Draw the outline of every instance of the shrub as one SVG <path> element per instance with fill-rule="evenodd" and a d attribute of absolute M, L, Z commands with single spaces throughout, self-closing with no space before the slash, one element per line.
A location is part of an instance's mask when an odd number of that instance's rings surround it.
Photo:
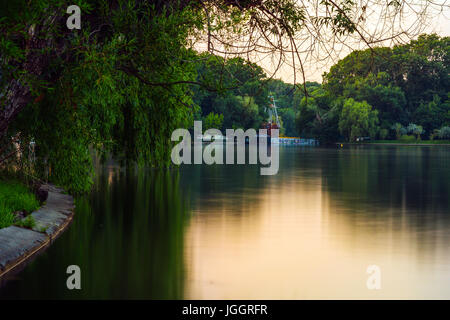
<path fill-rule="evenodd" d="M 444 127 L 443 127 L 439 130 L 438 131 L 438 135 L 440 139 L 450 139 L 450 127 L 446 127 L 448 126 Z"/>
<path fill-rule="evenodd" d="M 33 216 L 30 215 L 25 218 L 21 220 L 14 224 L 17 226 L 25 228 L 31 229 L 36 225 L 36 221 L 34 220 Z"/>
<path fill-rule="evenodd" d="M 402 135 L 399 140 L 400 142 L 405 143 L 411 143 L 416 142 L 416 138 L 414 136 L 410 135 Z"/>
<path fill-rule="evenodd" d="M 424 131 L 422 126 L 414 124 L 415 123 L 410 123 L 407 128 L 407 132 L 412 134 L 416 135 L 418 141 L 419 139 L 420 141 L 420 136 L 426 131 Z"/>
<path fill-rule="evenodd" d="M 378 111 L 371 108 L 373 107 L 365 101 L 359 102 L 351 98 L 345 100 L 341 113 L 339 123 L 339 129 L 341 133 L 348 138 L 348 141 L 355 141 L 358 137 L 370 135 L 370 137 L 374 137 L 377 130 L 378 116 Z"/>
<path fill-rule="evenodd" d="M 6 227 L 14 223 L 15 215 L 12 213 L 19 211 L 24 211 L 30 213 L 35 210 L 39 207 L 39 202 L 33 193 L 29 191 L 27 187 L 19 182 L 11 181 L 0 181 L 0 228 Z"/>
<path fill-rule="evenodd" d="M 0 203 L 0 229 L 11 225 L 14 222 L 15 216 L 12 212 L 11 208 L 7 207 L 4 203 Z"/>
<path fill-rule="evenodd" d="M 434 129 L 432 134 L 430 134 L 430 140 L 433 140 L 437 137 L 439 137 L 440 130 L 436 129 Z"/>
<path fill-rule="evenodd" d="M 383 140 L 387 138 L 385 137 L 387 137 L 389 133 L 388 129 L 382 128 L 381 130 L 380 128 L 379 135 L 380 139 Z"/>
<path fill-rule="evenodd" d="M 390 128 L 395 131 L 396 138 L 399 140 L 402 135 L 406 134 L 406 130 L 400 123 L 396 123 Z"/>

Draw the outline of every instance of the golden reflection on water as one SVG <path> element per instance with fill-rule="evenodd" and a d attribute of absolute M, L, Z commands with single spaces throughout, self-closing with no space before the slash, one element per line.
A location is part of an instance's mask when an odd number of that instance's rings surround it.
<path fill-rule="evenodd" d="M 185 259 L 187 275 L 185 293 L 186 299 L 403 299 L 416 298 L 435 299 L 450 298 L 450 239 L 447 218 L 437 215 L 426 217 L 405 207 L 405 198 L 399 207 L 376 202 L 357 204 L 357 199 L 352 203 L 351 195 L 345 194 L 330 196 L 319 173 L 313 178 L 295 174 L 288 178 L 270 183 L 255 194 L 241 193 L 232 194 L 218 193 L 198 204 L 187 228 L 185 240 Z M 365 284 L 369 276 L 365 271 L 369 265 L 378 265 L 381 269 L 381 290 L 369 290 Z"/>

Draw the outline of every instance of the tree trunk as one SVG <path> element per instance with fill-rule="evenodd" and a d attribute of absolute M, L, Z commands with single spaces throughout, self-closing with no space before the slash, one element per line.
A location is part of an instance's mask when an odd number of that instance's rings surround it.
<path fill-rule="evenodd" d="M 23 108 L 30 102 L 32 97 L 30 90 L 27 86 L 22 85 L 19 80 L 13 79 L 10 84 L 7 91 L 6 99 L 6 103 L 0 111 L 0 139 L 6 136 L 9 125 Z"/>
<path fill-rule="evenodd" d="M 42 80 L 46 81 L 51 80 L 44 74 L 48 66 L 51 58 L 60 55 L 65 42 L 56 40 L 54 35 L 50 28 L 55 24 L 63 22 L 62 16 L 54 15 L 46 17 L 38 27 L 34 24 L 27 27 L 29 37 L 26 40 L 24 49 L 25 53 L 25 60 L 16 69 L 24 71 L 26 76 L 34 80 Z M 17 116 L 32 100 L 33 96 L 30 88 L 23 79 L 12 79 L 6 88 L 6 92 L 0 107 L 0 139 L 5 138 L 10 124 Z"/>

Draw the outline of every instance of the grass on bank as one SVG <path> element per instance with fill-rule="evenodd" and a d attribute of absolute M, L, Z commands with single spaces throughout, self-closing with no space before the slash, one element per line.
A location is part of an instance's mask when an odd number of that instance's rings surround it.
<path fill-rule="evenodd" d="M 35 195 L 24 185 L 22 183 L 15 181 L 8 181 L 0 180 L 0 229 L 7 227 L 15 223 L 15 218 L 14 212 L 23 211 L 30 213 L 39 208 L 39 202 Z M 33 219 L 27 217 L 25 222 L 21 221 L 24 227 L 33 227 Z"/>
<path fill-rule="evenodd" d="M 364 143 L 385 144 L 431 144 L 435 145 L 444 144 L 450 144 L 450 140 L 408 140 L 410 141 L 400 139 L 398 140 L 380 140 L 364 141 Z"/>
<path fill-rule="evenodd" d="M 395 144 L 410 145 L 408 144 L 415 145 L 450 145 L 450 140 L 440 140 L 436 139 L 432 140 L 425 140 L 417 139 L 415 136 L 411 135 L 404 135 L 399 138 L 400 139 L 392 140 L 367 140 L 359 142 L 351 142 L 351 144 Z M 340 142 L 343 143 L 347 143 L 345 142 Z"/>

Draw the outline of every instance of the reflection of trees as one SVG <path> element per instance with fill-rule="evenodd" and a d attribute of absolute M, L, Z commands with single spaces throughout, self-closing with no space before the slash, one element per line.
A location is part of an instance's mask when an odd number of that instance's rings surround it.
<path fill-rule="evenodd" d="M 266 185 L 266 180 L 260 176 L 259 165 L 251 165 L 247 164 L 243 165 L 226 165 L 228 164 L 218 165 L 192 165 L 182 166 L 180 170 L 180 185 L 182 189 L 188 191 L 194 208 L 200 207 L 205 210 L 212 209 L 216 209 L 219 211 L 225 207 L 231 207 L 236 208 L 236 214 L 240 214 L 245 204 L 258 205 L 254 192 L 259 188 L 263 189 Z M 248 161 L 248 145 L 246 145 L 246 164 Z M 232 199 L 232 203 L 223 203 L 224 199 Z M 226 154 L 226 149 L 224 144 L 223 156 L 225 160 Z M 227 196 L 223 197 L 226 192 Z M 195 152 L 193 147 L 192 152 Z"/>
<path fill-rule="evenodd" d="M 448 246 L 449 235 L 446 231 L 450 226 L 449 206 L 450 174 L 448 167 L 450 153 L 447 148 L 409 147 L 380 147 L 370 146 L 345 149 L 330 153 L 330 157 L 321 157 L 319 166 L 324 170 L 322 177 L 329 205 L 328 226 L 336 230 L 346 228 L 347 239 L 354 245 L 364 247 L 361 242 L 377 243 L 382 249 L 390 240 L 400 246 L 407 242 L 409 246 L 416 248 L 421 255 L 431 254 Z"/>
<path fill-rule="evenodd" d="M 331 194 L 343 201 L 348 201 L 348 205 L 360 205 L 362 200 L 371 205 L 375 203 L 381 206 L 392 208 L 402 208 L 414 210 L 441 213 L 447 212 L 449 207 L 448 197 L 450 192 L 448 163 L 449 153 L 446 148 L 408 147 L 373 147 L 367 148 L 355 148 L 342 150 L 331 157 L 321 157 L 321 166 L 324 171 L 323 178 Z"/>
<path fill-rule="evenodd" d="M 262 176 L 260 173 L 261 164 L 257 164 L 233 165 L 229 164 L 217 165 L 186 165 L 181 167 L 180 172 L 181 177 L 180 182 L 181 188 L 190 194 L 191 203 L 193 208 L 205 210 L 215 210 L 219 211 L 224 208 L 232 209 L 235 214 L 248 214 L 258 212 L 261 205 L 261 195 L 269 189 L 272 188 L 276 189 L 287 181 L 292 180 L 292 174 L 298 167 L 298 162 L 304 160 L 297 157 L 299 149 L 286 146 L 279 146 L 279 171 L 276 175 L 268 176 Z M 249 148 L 246 144 L 246 163 L 248 163 L 249 155 L 248 157 Z M 225 147 L 224 149 L 224 160 L 226 156 Z"/>
<path fill-rule="evenodd" d="M 164 299 L 179 299 L 183 298 L 184 282 L 184 229 L 188 211 L 182 199 L 178 185 L 178 174 L 165 171 L 140 171 L 136 174 L 109 168 L 98 174 L 94 189 L 89 196 L 77 199 L 77 207 L 74 222 L 69 229 L 44 255 L 40 257 L 21 274 L 23 281 L 13 282 L 0 293 L 8 297 L 16 295 L 21 297 L 28 296 L 36 298 L 137 298 Z M 68 291 L 65 285 L 67 276 L 65 273 L 67 266 L 73 264 L 79 265 L 82 273 L 82 291 Z"/>

